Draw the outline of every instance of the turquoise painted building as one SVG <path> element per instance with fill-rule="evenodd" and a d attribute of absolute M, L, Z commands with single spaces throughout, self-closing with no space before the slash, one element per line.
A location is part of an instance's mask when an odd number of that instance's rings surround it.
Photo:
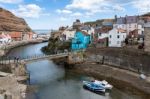
<path fill-rule="evenodd" d="M 85 49 L 87 48 L 91 41 L 91 38 L 89 34 L 83 31 L 77 31 L 75 34 L 75 36 L 72 40 L 72 47 L 71 45 L 72 49 L 72 50 L 76 50 Z"/>

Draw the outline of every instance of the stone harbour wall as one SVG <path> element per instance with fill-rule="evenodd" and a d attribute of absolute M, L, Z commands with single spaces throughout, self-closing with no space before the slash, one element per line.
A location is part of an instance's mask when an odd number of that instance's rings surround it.
<path fill-rule="evenodd" d="M 150 53 L 150 27 L 145 27 L 144 32 L 145 30 L 145 51 Z"/>

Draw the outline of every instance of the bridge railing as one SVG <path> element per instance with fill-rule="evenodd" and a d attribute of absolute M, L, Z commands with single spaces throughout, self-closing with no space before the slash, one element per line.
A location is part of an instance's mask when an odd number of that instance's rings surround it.
<path fill-rule="evenodd" d="M 51 57 L 64 55 L 68 55 L 69 53 L 70 52 L 66 52 L 62 53 L 52 54 L 48 55 L 44 54 L 38 54 L 40 55 L 36 54 L 31 56 L 19 57 L 21 56 L 14 56 L 8 57 L 10 56 L 4 56 L 0 57 L 0 64 L 5 64 L 14 63 L 18 63 L 22 61 L 32 60 L 36 59 L 45 58 Z"/>

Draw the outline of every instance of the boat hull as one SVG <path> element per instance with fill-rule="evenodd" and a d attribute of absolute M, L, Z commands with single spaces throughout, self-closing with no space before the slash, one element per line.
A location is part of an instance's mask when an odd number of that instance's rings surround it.
<path fill-rule="evenodd" d="M 93 92 L 97 92 L 104 93 L 105 91 L 105 89 L 95 89 L 90 87 L 86 85 L 83 85 L 83 88 L 89 90 Z"/>

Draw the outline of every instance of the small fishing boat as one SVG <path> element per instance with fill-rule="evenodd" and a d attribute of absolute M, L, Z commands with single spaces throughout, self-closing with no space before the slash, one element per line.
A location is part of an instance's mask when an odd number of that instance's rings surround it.
<path fill-rule="evenodd" d="M 103 86 L 93 83 L 94 82 L 83 81 L 83 87 L 92 91 L 97 92 L 105 92 L 105 88 Z"/>
<path fill-rule="evenodd" d="M 102 85 L 106 90 L 110 90 L 114 87 L 106 81 L 105 80 L 101 81 L 95 80 L 92 82 L 98 85 Z"/>
<path fill-rule="evenodd" d="M 83 86 L 88 89 L 92 91 L 99 92 L 105 92 L 106 90 L 110 90 L 114 87 L 108 83 L 108 82 L 104 80 L 102 81 L 94 80 L 92 81 L 83 81 Z"/>

